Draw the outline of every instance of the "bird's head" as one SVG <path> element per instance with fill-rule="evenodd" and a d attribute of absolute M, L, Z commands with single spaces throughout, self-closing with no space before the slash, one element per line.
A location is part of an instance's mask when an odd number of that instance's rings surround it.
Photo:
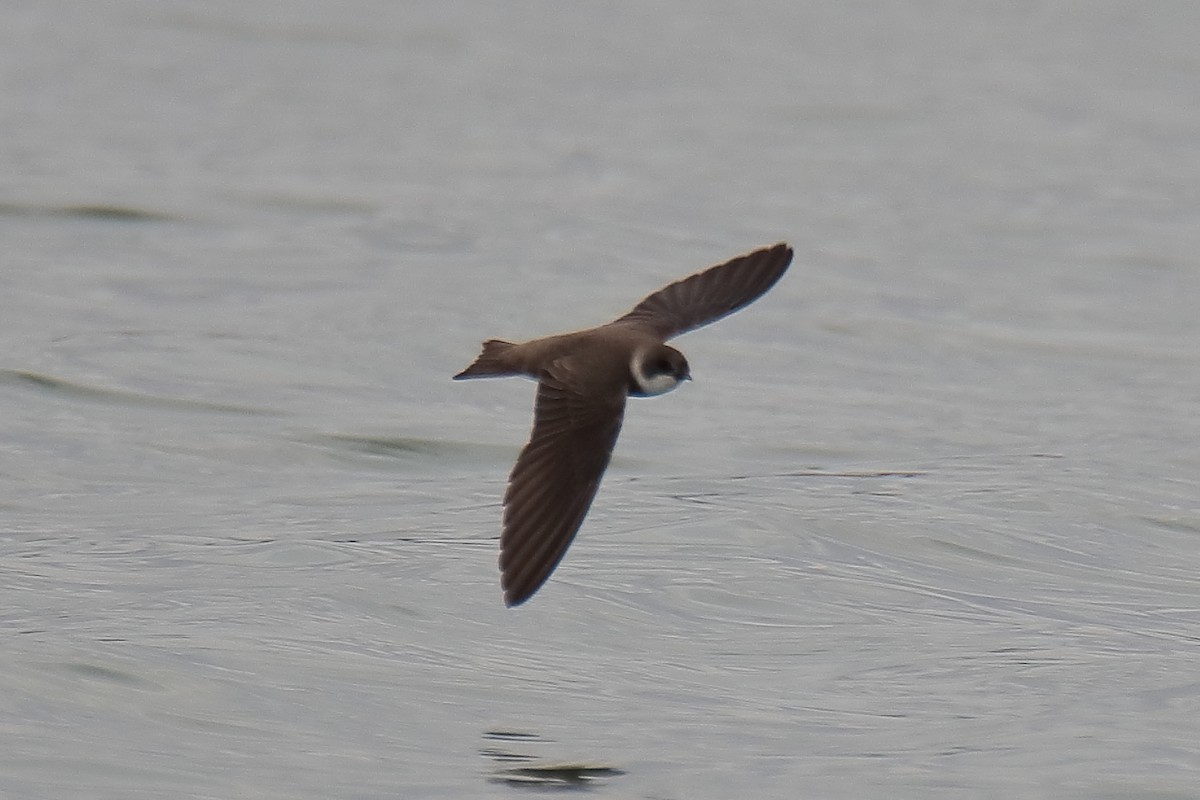
<path fill-rule="evenodd" d="M 667 392 L 677 387 L 680 382 L 691 379 L 688 363 L 683 354 L 677 350 L 663 343 L 655 346 L 635 352 L 631 362 L 631 377 L 629 394 L 636 396 L 653 396 Z"/>

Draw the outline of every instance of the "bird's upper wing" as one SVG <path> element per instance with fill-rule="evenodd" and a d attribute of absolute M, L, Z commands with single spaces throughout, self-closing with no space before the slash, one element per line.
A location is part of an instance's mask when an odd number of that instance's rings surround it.
<path fill-rule="evenodd" d="M 500 557 L 501 581 L 508 607 L 522 603 L 538 590 L 558 564 L 577 532 L 596 493 L 621 427 L 625 400 L 624 384 L 607 387 L 602 391 L 580 385 L 569 358 L 556 361 L 538 383 L 533 430 L 512 471 L 504 500 L 505 508 Z"/>
<path fill-rule="evenodd" d="M 774 285 L 789 267 L 793 254 L 792 248 L 783 242 L 733 259 L 670 284 L 640 301 L 632 310 L 612 323 L 635 325 L 653 332 L 664 340 L 715 321 L 751 303 Z"/>

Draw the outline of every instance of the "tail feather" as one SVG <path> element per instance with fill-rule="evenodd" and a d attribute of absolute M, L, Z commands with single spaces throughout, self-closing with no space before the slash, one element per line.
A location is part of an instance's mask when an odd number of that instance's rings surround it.
<path fill-rule="evenodd" d="M 473 363 L 461 372 L 453 376 L 455 380 L 471 378 L 500 376 L 518 374 L 519 370 L 513 367 L 505 357 L 509 350 L 516 346 L 513 343 L 501 340 L 492 339 L 484 342 L 482 352 Z"/>

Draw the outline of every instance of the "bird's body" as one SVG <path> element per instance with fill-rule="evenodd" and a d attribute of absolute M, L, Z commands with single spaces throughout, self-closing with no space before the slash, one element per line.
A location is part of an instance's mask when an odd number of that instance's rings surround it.
<path fill-rule="evenodd" d="M 742 256 L 676 282 L 646 297 L 626 315 L 599 327 L 517 343 L 495 340 L 485 341 L 481 355 L 455 379 L 523 374 L 538 381 L 533 431 L 511 474 L 506 495 L 500 562 L 506 605 L 518 605 L 532 596 L 553 571 L 581 525 L 607 465 L 621 425 L 626 396 L 652 396 L 669 391 L 691 376 L 687 361 L 679 351 L 665 344 L 666 339 L 716 320 L 747 305 L 767 291 L 786 271 L 793 253 L 787 245 L 781 244 Z"/>
<path fill-rule="evenodd" d="M 662 344 L 661 340 L 634 326 L 611 323 L 604 326 L 517 343 L 494 340 L 487 341 L 480 359 L 456 378 L 524 375 L 539 380 L 545 375 L 548 367 L 562 359 L 570 359 L 588 367 L 576 375 L 577 387 L 581 392 L 594 396 L 612 391 L 619 386 L 625 387 L 631 395 L 644 396 L 659 392 L 647 392 L 645 387 L 633 380 L 630 364 L 634 353 L 649 351 Z"/>

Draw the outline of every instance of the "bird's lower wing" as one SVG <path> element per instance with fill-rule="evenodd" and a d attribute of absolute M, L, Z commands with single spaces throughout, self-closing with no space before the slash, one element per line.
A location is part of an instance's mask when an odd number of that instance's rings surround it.
<path fill-rule="evenodd" d="M 535 419 L 531 436 L 512 470 L 504 501 L 505 509 L 500 558 L 501 580 L 507 606 L 519 605 L 535 593 L 554 570 L 574 538 L 594 498 L 621 427 L 625 396 L 624 389 L 599 397 L 586 395 L 574 388 L 568 367 L 558 362 L 539 383 L 535 407 Z"/>

